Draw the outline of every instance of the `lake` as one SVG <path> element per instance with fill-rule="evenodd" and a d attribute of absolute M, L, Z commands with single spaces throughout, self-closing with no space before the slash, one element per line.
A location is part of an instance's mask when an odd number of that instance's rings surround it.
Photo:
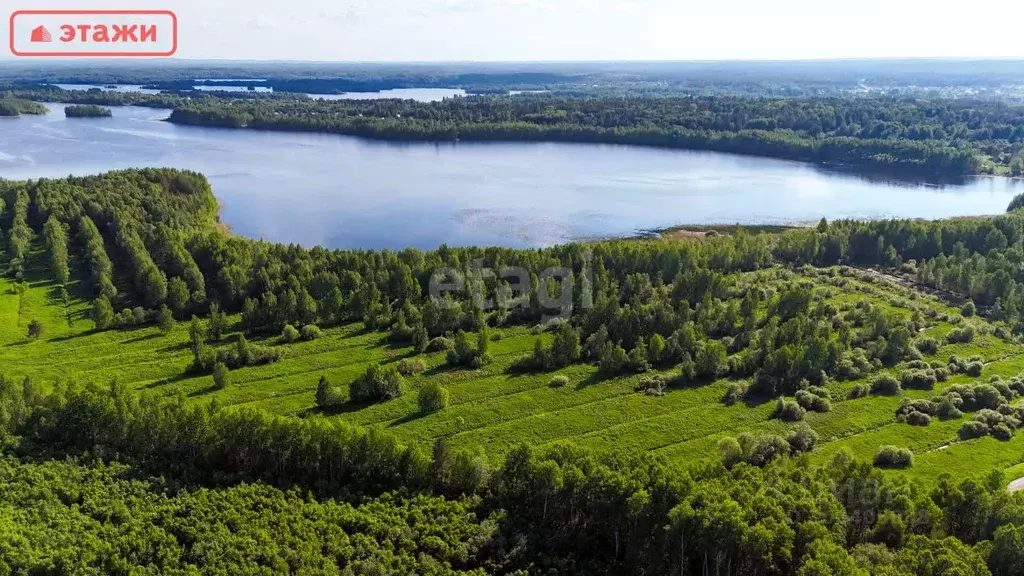
<path fill-rule="evenodd" d="M 845 174 L 802 163 L 721 154 L 611 145 L 548 143 L 390 143 L 337 135 L 251 131 L 181 126 L 163 122 L 169 111 L 134 107 L 113 107 L 113 118 L 64 118 L 62 104 L 50 104 L 49 116 L 0 119 L 0 178 L 17 179 L 79 175 L 142 166 L 186 168 L 206 173 L 223 208 L 222 219 L 240 235 L 280 242 L 343 248 L 432 248 L 441 244 L 468 245 L 542 246 L 577 239 L 623 235 L 676 224 L 788 223 L 840 218 L 917 217 L 929 218 L 1001 213 L 1015 194 L 1024 191 L 1024 182 L 1002 178 L 980 178 L 954 185 L 910 183 Z"/>
<path fill-rule="evenodd" d="M 351 92 L 339 94 L 305 94 L 311 98 L 329 100 L 355 100 L 388 98 L 409 99 L 424 102 L 431 102 L 457 96 L 465 96 L 466 92 L 462 89 L 446 88 L 413 88 L 409 89 L 394 89 L 371 92 Z M 106 86 L 86 84 L 55 84 L 61 88 L 67 90 L 83 91 L 94 89 L 116 92 L 136 92 L 148 94 L 158 94 L 161 90 L 143 89 L 141 85 L 114 85 Z M 263 86 L 255 86 L 251 92 L 248 87 L 240 86 L 197 85 L 192 88 L 202 91 L 247 92 L 272 93 L 273 89 Z M 220 79 L 226 81 L 231 79 Z"/>

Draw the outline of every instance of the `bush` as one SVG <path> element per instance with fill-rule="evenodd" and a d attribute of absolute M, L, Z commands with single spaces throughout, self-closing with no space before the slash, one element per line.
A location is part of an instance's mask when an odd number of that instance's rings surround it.
<path fill-rule="evenodd" d="M 297 341 L 300 336 L 298 330 L 293 326 L 289 324 L 286 324 L 282 331 L 281 338 L 282 341 L 288 343 L 293 343 Z"/>
<path fill-rule="evenodd" d="M 37 339 L 41 337 L 44 330 L 43 325 L 38 319 L 34 319 L 29 322 L 28 327 L 28 337 L 31 339 Z"/>
<path fill-rule="evenodd" d="M 426 369 L 425 363 L 422 360 L 414 358 L 405 358 L 397 363 L 396 368 L 399 373 L 404 376 L 409 376 L 421 373 Z"/>
<path fill-rule="evenodd" d="M 972 420 L 963 423 L 959 430 L 959 437 L 964 440 L 983 437 L 989 434 L 989 427 L 983 422 Z"/>
<path fill-rule="evenodd" d="M 896 447 L 889 445 L 885 445 L 880 447 L 876 453 L 874 460 L 874 466 L 882 468 L 906 468 L 913 466 L 913 454 L 909 449 Z"/>
<path fill-rule="evenodd" d="M 419 391 L 417 399 L 420 411 L 426 413 L 435 413 L 448 407 L 450 399 L 450 395 L 448 390 L 433 382 L 429 382 Z"/>
<path fill-rule="evenodd" d="M 943 396 L 938 405 L 936 415 L 943 420 L 947 420 L 961 418 L 964 414 L 959 410 L 959 406 L 963 403 L 961 397 L 954 393 Z"/>
<path fill-rule="evenodd" d="M 937 382 L 945 382 L 949 376 L 949 372 L 947 368 L 943 367 L 934 368 L 934 375 Z"/>
<path fill-rule="evenodd" d="M 663 396 L 666 385 L 665 377 L 658 375 L 644 378 L 634 387 L 634 391 L 642 392 L 648 395 L 657 396 Z"/>
<path fill-rule="evenodd" d="M 790 445 L 791 449 L 793 453 L 809 452 L 814 448 L 818 440 L 818 435 L 809 425 L 801 422 L 794 427 L 787 437 L 787 441 Z"/>
<path fill-rule="evenodd" d="M 426 347 L 426 352 L 439 352 L 451 350 L 453 347 L 453 342 L 447 338 L 439 336 L 434 338 L 429 341 Z"/>
<path fill-rule="evenodd" d="M 792 422 L 802 420 L 805 414 L 804 408 L 794 401 L 787 401 L 779 397 L 773 416 L 787 422 Z"/>
<path fill-rule="evenodd" d="M 911 425 L 920 426 L 928 426 L 931 422 L 931 416 L 922 412 L 912 411 L 906 417 L 906 422 Z"/>
<path fill-rule="evenodd" d="M 804 409 L 815 412 L 824 413 L 830 411 L 830 404 L 829 400 L 820 396 L 814 394 L 807 390 L 798 390 L 795 395 L 796 402 Z"/>
<path fill-rule="evenodd" d="M 937 353 L 940 345 L 939 340 L 929 337 L 918 339 L 915 343 L 916 348 L 923 354 L 933 355 Z"/>
<path fill-rule="evenodd" d="M 974 327 L 969 326 L 965 326 L 952 329 L 946 336 L 946 341 L 950 343 L 968 343 L 972 341 L 975 335 Z"/>
<path fill-rule="evenodd" d="M 321 375 L 318 384 L 315 396 L 316 405 L 323 409 L 336 406 L 342 404 L 342 393 L 338 388 L 331 385 L 326 376 Z"/>
<path fill-rule="evenodd" d="M 968 376 L 976 377 L 980 376 L 983 370 L 983 363 L 976 361 L 970 363 L 966 365 L 965 372 Z"/>
<path fill-rule="evenodd" d="M 723 402 L 728 405 L 732 405 L 744 399 L 748 391 L 748 386 L 746 383 L 734 382 L 735 383 L 730 383 L 723 398 Z"/>
<path fill-rule="evenodd" d="M 212 374 L 215 389 L 220 390 L 225 388 L 228 383 L 228 376 L 229 372 L 225 362 L 217 362 L 213 365 Z"/>
<path fill-rule="evenodd" d="M 1010 427 L 1005 424 L 999 424 L 991 428 L 991 435 L 997 439 L 1001 441 L 1007 441 L 1012 439 L 1013 433 Z"/>
<path fill-rule="evenodd" d="M 892 395 L 898 395 L 902 391 L 900 383 L 896 378 L 888 374 L 883 374 L 875 378 L 871 385 L 871 394 Z"/>
<path fill-rule="evenodd" d="M 569 384 L 569 378 L 564 375 L 556 375 L 551 378 L 548 383 L 548 386 L 554 388 L 560 388 L 565 386 Z"/>
<path fill-rule="evenodd" d="M 928 369 L 926 370 L 909 370 L 902 373 L 901 378 L 901 387 L 904 389 L 910 389 L 929 390 L 933 389 L 937 380 L 933 370 Z"/>
<path fill-rule="evenodd" d="M 976 307 L 973 301 L 969 300 L 963 304 L 960 310 L 962 315 L 965 317 L 973 317 L 976 313 Z"/>
<path fill-rule="evenodd" d="M 870 391 L 869 385 L 861 383 L 854 386 L 851 390 L 849 394 L 849 399 L 854 399 L 866 397 Z"/>
<path fill-rule="evenodd" d="M 723 463 L 728 459 L 732 459 L 736 462 L 742 461 L 754 466 L 763 467 L 776 458 L 790 454 L 792 448 L 785 438 L 772 434 L 760 435 L 756 436 L 750 433 L 743 433 L 737 439 L 726 438 L 719 442 L 719 448 L 723 453 Z"/>
<path fill-rule="evenodd" d="M 307 341 L 314 340 L 322 336 L 322 331 L 316 325 L 308 324 L 303 326 L 300 332 L 300 336 L 302 340 Z"/>
<path fill-rule="evenodd" d="M 392 399 L 402 395 L 404 387 L 404 380 L 395 367 L 383 367 L 377 364 L 370 364 L 363 375 L 353 381 L 350 387 L 350 398 L 356 402 L 374 402 Z"/>
<path fill-rule="evenodd" d="M 167 334 L 173 330 L 175 322 L 172 312 L 166 305 L 162 305 L 157 313 L 157 325 L 162 333 Z"/>

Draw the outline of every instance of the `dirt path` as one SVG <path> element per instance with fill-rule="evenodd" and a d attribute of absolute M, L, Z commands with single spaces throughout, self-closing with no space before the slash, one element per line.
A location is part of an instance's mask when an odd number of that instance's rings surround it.
<path fill-rule="evenodd" d="M 1013 481 L 1007 486 L 1007 489 L 1010 493 L 1024 490 L 1024 477 L 1017 479 Z"/>

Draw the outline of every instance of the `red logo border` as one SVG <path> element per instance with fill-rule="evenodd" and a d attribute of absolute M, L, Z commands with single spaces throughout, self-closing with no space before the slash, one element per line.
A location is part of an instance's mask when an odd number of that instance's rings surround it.
<path fill-rule="evenodd" d="M 12 54 L 16 56 L 31 57 L 167 57 L 175 54 L 178 46 L 178 20 L 176 14 L 169 10 L 19 10 L 12 13 L 9 20 L 9 47 Z M 14 26 L 15 18 L 20 15 L 163 15 L 170 16 L 172 21 L 172 34 L 173 44 L 171 50 L 166 52 L 18 52 L 15 47 Z"/>

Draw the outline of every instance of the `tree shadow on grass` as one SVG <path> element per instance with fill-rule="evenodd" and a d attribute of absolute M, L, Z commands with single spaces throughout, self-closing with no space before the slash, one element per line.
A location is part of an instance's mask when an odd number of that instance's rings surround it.
<path fill-rule="evenodd" d="M 142 336 L 138 336 L 134 338 L 127 340 L 123 342 L 124 345 L 146 341 L 161 337 L 163 334 L 158 333 L 156 334 L 151 334 Z"/>
<path fill-rule="evenodd" d="M 388 427 L 394 427 L 402 425 L 419 419 L 429 415 L 431 413 L 420 411 L 415 412 L 404 416 L 395 420 L 388 424 Z"/>
<path fill-rule="evenodd" d="M 445 362 L 422 372 L 422 376 L 436 376 L 442 374 L 455 372 L 465 370 L 470 370 L 470 368 L 462 367 L 454 367 L 450 366 Z"/>
<path fill-rule="evenodd" d="M 355 412 L 373 404 L 371 403 L 344 402 L 338 405 L 327 407 L 321 407 L 317 406 L 308 408 L 298 413 L 299 417 L 307 417 L 319 415 L 322 416 L 332 416 Z"/>
<path fill-rule="evenodd" d="M 600 372 L 595 372 L 581 381 L 577 382 L 574 388 L 578 391 L 616 377 L 612 375 L 601 374 Z"/>
<path fill-rule="evenodd" d="M 195 390 L 189 393 L 188 397 L 192 398 L 204 396 L 210 393 L 217 391 L 218 389 L 215 384 L 211 384 L 211 385 Z"/>
<path fill-rule="evenodd" d="M 156 350 L 158 352 L 165 353 L 181 351 L 190 347 L 190 342 L 180 342 L 182 343 L 167 346 Z"/>
<path fill-rule="evenodd" d="M 180 374 L 152 382 L 144 386 L 145 389 L 151 389 L 179 382 L 192 377 L 196 374 L 185 372 Z"/>

